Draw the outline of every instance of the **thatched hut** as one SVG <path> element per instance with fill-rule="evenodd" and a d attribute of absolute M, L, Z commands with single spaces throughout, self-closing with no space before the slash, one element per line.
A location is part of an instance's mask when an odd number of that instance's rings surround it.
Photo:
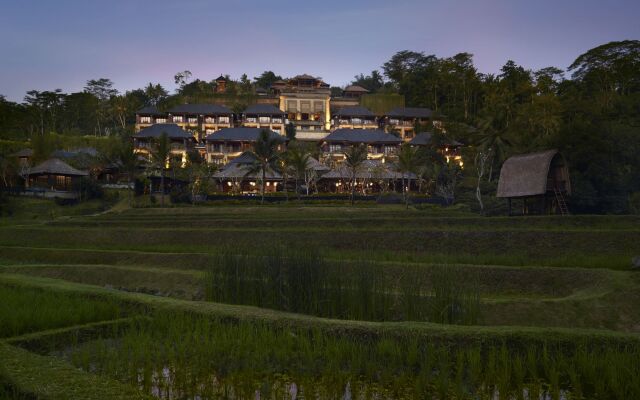
<path fill-rule="evenodd" d="M 519 155 L 511 157 L 505 161 L 501 169 L 497 192 L 497 198 L 507 198 L 509 202 L 509 214 L 512 214 L 512 200 L 522 201 L 522 214 L 546 213 L 568 214 L 565 197 L 571 195 L 571 190 L 568 167 L 564 157 L 555 149 L 541 152 Z"/>

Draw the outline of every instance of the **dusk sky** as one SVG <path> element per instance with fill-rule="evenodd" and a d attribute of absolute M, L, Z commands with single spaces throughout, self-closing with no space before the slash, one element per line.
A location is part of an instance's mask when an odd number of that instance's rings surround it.
<path fill-rule="evenodd" d="M 210 80 L 224 73 L 236 78 L 245 72 L 251 79 L 267 69 L 285 77 L 303 73 L 319 76 L 332 85 L 344 86 L 357 74 L 377 69 L 396 52 L 407 49 L 447 57 L 465 51 L 474 54 L 475 64 L 481 72 L 496 73 L 508 58 L 530 69 L 555 66 L 565 69 L 578 55 L 591 48 L 609 41 L 640 38 L 640 1 L 545 0 L 531 1 L 505 0 L 395 1 L 334 1 L 207 1 L 119 0 L 101 1 L 4 1 L 0 13 L 0 93 L 11 100 L 21 102 L 27 89 L 50 90 L 61 88 L 64 92 L 80 91 L 89 78 L 111 78 L 119 90 L 123 91 L 158 82 L 171 90 L 175 88 L 173 77 L 177 71 L 190 70 L 195 78 Z"/>

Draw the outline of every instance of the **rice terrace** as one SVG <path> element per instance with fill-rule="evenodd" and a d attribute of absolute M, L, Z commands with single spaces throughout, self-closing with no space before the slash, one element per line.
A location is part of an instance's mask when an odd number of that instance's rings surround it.
<path fill-rule="evenodd" d="M 239 0 L 67 1 L 3 1 L 0 16 L 0 227 L 0 400 L 640 400 L 640 1 L 369 0 L 281 1 Z"/>
<path fill-rule="evenodd" d="M 215 398 L 563 398 L 631 399 L 640 396 L 640 275 L 628 269 L 631 256 L 640 252 L 640 217 L 601 216 L 479 217 L 468 212 L 365 204 L 357 206 L 227 206 L 130 209 L 99 214 L 5 220 L 0 231 L 0 380 L 3 396 L 10 399 Z"/>

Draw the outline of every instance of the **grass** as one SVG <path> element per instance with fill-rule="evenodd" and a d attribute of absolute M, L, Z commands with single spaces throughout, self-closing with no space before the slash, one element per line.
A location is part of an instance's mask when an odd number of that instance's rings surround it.
<path fill-rule="evenodd" d="M 234 304 L 243 304 L 333 318 L 365 320 L 423 320 L 442 323 L 473 324 L 478 322 L 480 296 L 477 272 L 469 271 L 464 275 L 456 268 L 437 266 L 426 269 L 419 266 L 405 266 L 395 274 L 388 273 L 382 264 L 363 261 L 349 262 L 324 259 L 310 249 L 275 248 L 253 249 L 250 256 L 238 254 L 238 249 L 228 249 L 219 255 L 207 270 L 204 280 L 206 298 L 211 301 Z M 430 276 L 425 281 L 424 275 Z"/>
<path fill-rule="evenodd" d="M 9 337 L 45 329 L 66 326 L 75 325 L 92 321 L 98 321 L 116 318 L 122 313 L 117 301 L 97 301 L 86 296 L 69 295 L 44 291 L 36 289 L 27 289 L 0 285 L 0 337 Z"/>
<path fill-rule="evenodd" d="M 103 384 L 105 393 L 184 397 L 252 397 L 284 398 L 293 387 L 306 397 L 335 398 L 350 390 L 352 398 L 492 398 L 498 393 L 521 399 L 525 389 L 534 397 L 639 398 L 637 376 L 640 371 L 640 275 L 628 270 L 631 256 L 640 254 L 640 217 L 588 216 L 523 218 L 481 218 L 464 213 L 364 204 L 354 208 L 331 205 L 302 207 L 292 204 L 284 206 L 252 207 L 223 206 L 129 209 L 92 216 L 75 215 L 34 219 L 25 214 L 4 222 L 0 235 L 0 331 L 11 326 L 0 346 L 0 368 L 0 393 L 19 398 L 94 398 Z M 40 373 L 31 368 L 41 362 Z"/>

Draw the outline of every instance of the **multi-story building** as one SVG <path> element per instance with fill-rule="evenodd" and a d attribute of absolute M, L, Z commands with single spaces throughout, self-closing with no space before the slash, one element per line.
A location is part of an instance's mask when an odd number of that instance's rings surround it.
<path fill-rule="evenodd" d="M 350 129 L 378 129 L 379 127 L 377 119 L 374 113 L 362 106 L 350 106 L 341 108 L 334 113 L 332 121 L 332 128 L 335 129 L 345 128 Z"/>
<path fill-rule="evenodd" d="M 207 136 L 206 141 L 206 146 L 207 162 L 222 165 L 226 164 L 246 151 L 252 151 L 255 143 L 258 139 L 263 127 L 242 127 L 238 128 L 226 128 L 216 132 Z M 277 150 L 282 151 L 285 149 L 286 139 L 274 131 L 270 131 L 271 136 L 279 139 L 280 143 Z"/>
<path fill-rule="evenodd" d="M 280 135 L 285 135 L 285 124 L 286 122 L 285 113 L 273 105 L 267 104 L 254 104 L 245 109 L 242 115 L 242 126 L 249 128 L 253 128 L 268 129 L 273 131 Z"/>
<path fill-rule="evenodd" d="M 275 82 L 272 89 L 279 98 L 279 107 L 287 115 L 287 123 L 292 123 L 296 126 L 297 138 L 303 140 L 317 140 L 323 138 L 331 128 L 330 111 L 330 103 L 331 93 L 329 85 L 318 78 L 304 74 L 288 80 Z"/>
<path fill-rule="evenodd" d="M 135 131 L 137 132 L 143 129 L 153 125 L 157 123 L 166 123 L 168 122 L 166 113 L 161 112 L 154 106 L 148 106 L 141 109 L 136 112 L 136 118 Z"/>
<path fill-rule="evenodd" d="M 174 107 L 168 110 L 168 122 L 173 123 L 186 130 L 194 132 L 198 141 L 203 141 L 206 136 L 221 129 L 232 127 L 233 121 L 233 112 L 225 106 L 213 104 L 183 104 Z"/>
<path fill-rule="evenodd" d="M 322 159 L 331 163 L 341 163 L 346 158 L 346 154 L 351 146 L 363 144 L 367 146 L 368 158 L 382 161 L 393 160 L 397 157 L 398 150 L 402 140 L 395 136 L 378 129 L 337 129 L 328 135 L 321 143 Z"/>
<path fill-rule="evenodd" d="M 384 117 L 384 121 L 388 131 L 394 132 L 405 141 L 411 140 L 415 135 L 415 128 L 416 124 L 421 125 L 431 124 L 433 112 L 427 108 L 402 107 L 400 108 L 396 108 L 388 112 Z"/>
<path fill-rule="evenodd" d="M 161 137 L 163 133 L 166 133 L 170 141 L 170 150 L 171 158 L 177 160 L 183 164 L 186 162 L 186 153 L 194 147 L 195 139 L 193 135 L 175 124 L 162 123 L 150 126 L 142 129 L 133 136 L 134 148 L 135 152 L 144 156 L 150 160 L 157 145 L 157 141 Z"/>

